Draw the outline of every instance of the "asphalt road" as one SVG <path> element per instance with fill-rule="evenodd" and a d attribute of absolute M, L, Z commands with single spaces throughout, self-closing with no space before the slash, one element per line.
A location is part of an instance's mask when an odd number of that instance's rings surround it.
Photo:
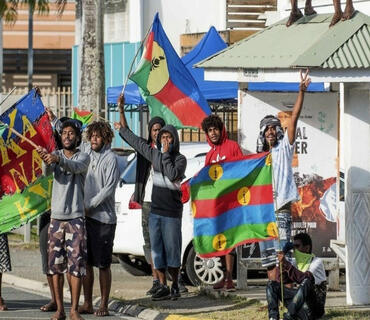
<path fill-rule="evenodd" d="M 9 310 L 7 311 L 0 312 L 0 319 L 15 320 L 31 320 L 35 320 L 50 319 L 53 313 L 51 312 L 41 312 L 39 309 L 40 306 L 45 304 L 50 300 L 46 297 L 33 292 L 20 289 L 6 285 L 3 285 L 2 291 L 2 295 L 4 298 Z M 111 314 L 110 319 L 138 319 L 131 317 Z M 96 320 L 97 318 L 93 315 L 84 315 L 83 317 L 87 320 L 92 319 Z M 66 304 L 66 310 L 67 316 L 69 313 L 69 304 Z"/>

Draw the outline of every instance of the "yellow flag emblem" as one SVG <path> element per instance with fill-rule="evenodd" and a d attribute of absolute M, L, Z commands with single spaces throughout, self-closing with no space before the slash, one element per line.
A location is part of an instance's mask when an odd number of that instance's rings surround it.
<path fill-rule="evenodd" d="M 169 74 L 168 70 L 166 57 L 164 51 L 158 44 L 156 41 L 153 41 L 152 53 L 152 57 L 150 71 L 148 78 L 147 87 L 150 93 L 150 95 L 154 95 L 160 91 L 166 85 L 169 80 Z"/>

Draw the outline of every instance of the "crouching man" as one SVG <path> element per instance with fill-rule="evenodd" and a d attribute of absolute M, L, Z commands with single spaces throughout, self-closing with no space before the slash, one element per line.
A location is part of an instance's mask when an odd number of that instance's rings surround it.
<path fill-rule="evenodd" d="M 322 260 L 312 254 L 312 241 L 310 236 L 306 233 L 300 233 L 295 236 L 293 246 L 297 267 L 286 260 L 283 252 L 278 252 L 278 258 L 279 262 L 282 266 L 283 284 L 291 284 L 292 288 L 283 287 L 283 296 L 284 304 L 288 311 L 284 315 L 283 319 L 288 320 L 292 319 L 309 320 L 318 319 L 324 315 L 324 310 L 326 298 L 326 277 L 324 265 Z M 281 293 L 280 272 L 277 268 L 277 281 L 269 281 L 266 290 L 269 318 L 271 320 L 279 320 L 279 313 L 278 309 L 279 303 L 282 300 Z"/>

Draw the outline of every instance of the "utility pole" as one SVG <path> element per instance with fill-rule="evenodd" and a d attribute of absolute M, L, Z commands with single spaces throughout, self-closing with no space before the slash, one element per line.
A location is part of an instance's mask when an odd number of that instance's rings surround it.
<path fill-rule="evenodd" d="M 31 5 L 29 3 L 29 10 L 28 29 L 28 88 L 29 92 L 31 90 L 33 86 L 32 82 L 33 68 L 33 10 Z"/>

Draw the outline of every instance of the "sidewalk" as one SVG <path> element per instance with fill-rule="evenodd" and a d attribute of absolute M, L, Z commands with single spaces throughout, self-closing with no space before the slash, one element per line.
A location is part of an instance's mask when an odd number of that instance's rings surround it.
<path fill-rule="evenodd" d="M 189 293 L 183 294 L 179 300 L 175 301 L 169 300 L 154 302 L 144 293 L 151 285 L 151 277 L 134 277 L 123 270 L 119 264 L 113 264 L 112 269 L 113 283 L 111 293 L 114 298 L 109 305 L 110 310 L 147 320 L 160 319 L 177 320 L 184 319 L 223 319 L 220 315 L 229 310 L 231 315 L 227 314 L 224 319 L 266 319 L 265 296 L 265 279 L 248 280 L 248 290 L 237 290 L 236 292 L 216 291 L 210 286 L 198 288 L 188 286 Z M 3 281 L 15 286 L 40 292 L 49 297 L 49 289 L 46 283 L 46 278 L 41 272 L 39 249 L 26 250 L 10 247 L 13 271 L 3 275 Z M 362 307 L 354 307 L 346 306 L 345 287 L 341 286 L 341 291 L 333 292 L 328 292 L 327 301 L 327 310 L 335 310 L 370 311 L 370 306 Z M 94 296 L 99 295 L 98 277 L 96 273 L 95 279 Z M 65 289 L 65 296 L 69 299 L 69 292 Z M 233 317 L 235 312 L 243 317 Z M 99 304 L 99 297 L 93 303 Z M 335 317 L 328 317 L 327 319 L 338 319 Z M 252 318 L 248 315 L 254 311 Z M 258 313 L 258 318 L 253 316 Z M 349 318 L 353 319 L 363 319 L 361 318 Z"/>

